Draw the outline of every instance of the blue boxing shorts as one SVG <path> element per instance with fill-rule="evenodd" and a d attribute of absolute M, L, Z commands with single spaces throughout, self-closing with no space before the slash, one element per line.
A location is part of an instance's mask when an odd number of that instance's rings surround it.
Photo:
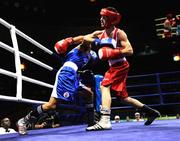
<path fill-rule="evenodd" d="M 95 104 L 95 108 L 97 112 L 100 112 L 101 108 L 102 102 L 101 98 L 102 100 L 102 95 L 100 87 L 101 83 L 103 79 L 103 76 L 101 75 L 95 75 L 95 89 L 96 97 Z"/>
<path fill-rule="evenodd" d="M 79 82 L 77 74 L 77 65 L 72 62 L 66 62 L 61 68 L 58 72 L 56 76 L 55 84 L 52 92 L 51 97 L 55 97 L 55 98 L 67 101 L 73 101 L 74 99 L 75 94 L 77 94 L 77 90 L 79 85 Z"/>

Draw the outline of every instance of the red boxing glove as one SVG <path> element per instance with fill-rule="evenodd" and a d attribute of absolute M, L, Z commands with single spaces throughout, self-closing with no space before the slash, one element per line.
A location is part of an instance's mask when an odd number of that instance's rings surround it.
<path fill-rule="evenodd" d="M 66 49 L 70 46 L 69 45 L 73 43 L 73 39 L 74 38 L 71 37 L 67 38 L 57 42 L 54 47 L 54 48 L 58 54 L 63 54 L 68 50 Z"/>
<path fill-rule="evenodd" d="M 122 57 L 122 53 L 120 48 L 117 48 L 113 49 L 108 47 L 104 47 L 100 49 L 99 48 L 98 54 L 100 59 L 103 60 L 115 59 L 120 58 Z"/>

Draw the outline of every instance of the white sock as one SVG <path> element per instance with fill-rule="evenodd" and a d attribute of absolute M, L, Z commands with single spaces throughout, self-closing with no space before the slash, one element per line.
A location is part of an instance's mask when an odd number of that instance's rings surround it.
<path fill-rule="evenodd" d="M 110 116 L 111 110 L 107 109 L 101 109 L 101 113 L 102 115 L 101 116 L 100 123 L 105 124 L 111 123 L 110 122 Z"/>

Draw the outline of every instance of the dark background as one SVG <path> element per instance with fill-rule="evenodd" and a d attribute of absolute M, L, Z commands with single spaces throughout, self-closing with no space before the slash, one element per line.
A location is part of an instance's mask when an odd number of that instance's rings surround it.
<path fill-rule="evenodd" d="M 96 0 L 94 3 L 89 0 L 68 0 L 60 2 L 56 0 L 52 1 L 36 0 L 27 1 L 19 0 L 8 0 L 0 2 L 0 8 L 1 18 L 14 25 L 20 30 L 37 41 L 51 50 L 54 51 L 53 47 L 55 42 L 66 37 L 89 33 L 93 32 L 95 30 L 100 29 L 100 23 L 99 21 L 100 17 L 99 13 L 101 8 L 109 6 L 113 6 L 121 13 L 123 17 L 121 23 L 117 26 L 123 29 L 127 34 L 132 45 L 134 49 L 134 56 L 128 58 L 132 66 L 130 74 L 134 74 L 166 71 L 177 70 L 177 67 L 179 67 L 179 62 L 173 62 L 173 54 L 174 48 L 179 51 L 179 38 L 174 40 L 173 45 L 172 42 L 167 43 L 167 42 L 163 40 L 158 38 L 156 34 L 156 28 L 154 19 L 158 18 L 165 17 L 167 13 L 180 14 L 179 6 L 180 2 L 177 0 L 171 2 L 167 0 L 147 1 L 141 1 L 119 0 Z M 153 55 L 140 55 L 148 45 L 153 50 L 159 52 Z M 0 37 L 7 41 L 7 39 L 3 33 Z M 99 73 L 105 70 L 101 70 L 97 73 Z"/>
<path fill-rule="evenodd" d="M 131 66 L 129 75 L 174 71 L 178 71 L 180 68 L 180 63 L 172 61 L 174 52 L 179 52 L 180 43 L 179 41 L 179 37 L 174 37 L 169 40 L 158 38 L 154 19 L 158 18 L 165 17 L 167 13 L 172 13 L 175 15 L 180 14 L 180 0 L 175 0 L 171 1 L 167 0 L 145 1 L 121 0 L 97 0 L 94 2 L 90 2 L 90 0 L 51 0 L 53 1 L 45 0 L 0 0 L 0 17 L 40 43 L 54 52 L 54 45 L 57 41 L 67 37 L 90 33 L 98 29 L 101 29 L 99 21 L 100 17 L 99 13 L 101 8 L 109 6 L 115 7 L 122 15 L 122 22 L 117 26 L 126 32 L 134 50 L 134 55 L 127 58 Z M 39 50 L 34 46 L 25 41 L 20 37 L 18 37 L 18 42 L 20 50 L 25 52 L 30 55 L 41 60 L 57 69 L 62 65 L 58 58 L 53 59 L 43 52 Z M 49 74 L 45 70 L 41 70 L 38 66 L 35 66 L 25 60 L 21 60 L 27 65 L 27 70 L 23 72 L 23 74 L 53 84 L 56 72 Z M 19 110 L 25 105 L 11 103 L 12 102 L 0 102 L 2 113 L 8 114 L 11 113 L 12 115 L 16 113 L 16 118 L 20 117 L 26 113 L 25 109 L 21 111 Z M 27 94 L 26 97 L 29 98 L 48 100 L 49 96 L 44 95 L 51 90 L 45 90 L 36 86 L 30 87 L 28 83 L 23 84 L 28 88 L 23 91 Z M 14 65 L 14 56 L 10 53 L 0 48 L 0 67 L 4 69 L 10 70 L 15 72 Z M 0 80 L 1 88 L 1 94 L 10 95 L 14 94 L 16 91 L 14 85 L 17 82 L 11 78 L 8 79 L 1 76 Z M 12 46 L 12 44 L 8 30 L 4 26 L 0 25 L 0 41 Z M 94 73 L 103 74 L 107 68 L 107 64 L 103 62 L 94 67 Z M 148 54 L 142 55 L 142 54 L 147 46 L 156 52 L 155 54 Z M 44 73 L 46 77 L 40 77 L 40 73 Z M 34 52 L 34 55 L 30 54 L 30 50 Z M 38 89 L 40 92 L 35 91 Z"/>

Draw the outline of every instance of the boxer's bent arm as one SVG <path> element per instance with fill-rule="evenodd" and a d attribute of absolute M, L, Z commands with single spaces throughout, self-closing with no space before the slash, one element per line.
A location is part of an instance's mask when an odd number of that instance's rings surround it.
<path fill-rule="evenodd" d="M 129 42 L 128 38 L 126 34 L 123 30 L 120 30 L 119 34 L 119 36 L 120 34 L 119 39 L 121 43 L 121 47 L 122 45 L 121 50 L 121 54 L 123 54 L 123 56 L 131 56 L 133 53 L 133 49 L 130 42 Z"/>

